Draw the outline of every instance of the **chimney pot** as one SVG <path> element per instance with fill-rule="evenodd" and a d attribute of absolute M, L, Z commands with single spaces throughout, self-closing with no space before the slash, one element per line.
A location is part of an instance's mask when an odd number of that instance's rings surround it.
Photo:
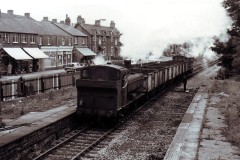
<path fill-rule="evenodd" d="M 8 10 L 7 12 L 8 14 L 13 15 L 13 10 Z"/>

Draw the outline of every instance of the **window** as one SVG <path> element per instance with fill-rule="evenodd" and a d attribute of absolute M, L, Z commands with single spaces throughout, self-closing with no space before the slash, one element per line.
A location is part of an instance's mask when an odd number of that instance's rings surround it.
<path fill-rule="evenodd" d="M 111 42 L 113 42 L 113 36 L 111 34 Z"/>
<path fill-rule="evenodd" d="M 82 38 L 82 44 L 85 44 L 85 38 Z"/>
<path fill-rule="evenodd" d="M 72 39 L 70 37 L 69 40 L 69 46 L 71 46 Z"/>
<path fill-rule="evenodd" d="M 23 43 L 27 43 L 27 36 L 24 34 L 22 34 L 21 37 L 21 42 Z"/>
<path fill-rule="evenodd" d="M 39 37 L 39 45 L 42 45 L 42 37 Z"/>
<path fill-rule="evenodd" d="M 48 37 L 47 40 L 48 41 L 48 45 L 51 45 L 51 37 Z"/>
<path fill-rule="evenodd" d="M 113 53 L 114 49 L 115 48 L 111 47 L 111 56 Z"/>
<path fill-rule="evenodd" d="M 101 45 L 102 40 L 101 42 L 101 39 L 103 38 L 99 37 L 99 44 Z"/>
<path fill-rule="evenodd" d="M 3 35 L 3 43 L 9 43 L 9 34 L 5 33 Z"/>
<path fill-rule="evenodd" d="M 35 44 L 36 42 L 36 37 L 33 35 L 31 35 L 30 38 L 30 42 L 31 44 Z"/>
<path fill-rule="evenodd" d="M 58 55 L 58 65 L 62 65 L 62 57 L 63 59 L 62 55 Z"/>
<path fill-rule="evenodd" d="M 54 52 L 44 52 L 45 54 L 49 56 L 50 57 L 46 59 L 45 62 L 45 66 L 50 67 L 55 67 L 56 65 L 56 61 L 57 63 L 56 58 L 56 54 L 58 53 Z"/>
<path fill-rule="evenodd" d="M 13 43 L 18 43 L 18 34 L 13 34 Z"/>
<path fill-rule="evenodd" d="M 62 45 L 65 45 L 65 40 L 66 39 L 62 38 Z"/>
<path fill-rule="evenodd" d="M 74 44 L 78 44 L 78 38 L 76 36 L 74 39 Z"/>
<path fill-rule="evenodd" d="M 118 45 L 118 38 L 115 38 L 115 45 Z"/>

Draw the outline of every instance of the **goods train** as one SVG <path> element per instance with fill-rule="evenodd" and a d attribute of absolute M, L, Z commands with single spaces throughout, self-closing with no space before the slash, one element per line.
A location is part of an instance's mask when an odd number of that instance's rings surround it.
<path fill-rule="evenodd" d="M 160 88 L 175 79 L 180 78 L 185 74 L 186 75 L 190 74 L 192 71 L 193 58 L 189 58 L 182 56 L 174 56 L 173 60 L 165 62 L 159 62 L 147 64 L 143 64 L 142 66 L 132 66 L 128 63 L 124 66 L 115 65 L 111 64 L 90 66 L 83 68 L 80 72 L 80 77 L 82 78 L 76 80 L 77 92 L 77 108 L 76 112 L 78 116 L 109 117 L 118 117 L 119 113 L 125 108 L 129 107 L 133 103 L 144 97 L 145 97 L 153 93 L 158 92 Z"/>

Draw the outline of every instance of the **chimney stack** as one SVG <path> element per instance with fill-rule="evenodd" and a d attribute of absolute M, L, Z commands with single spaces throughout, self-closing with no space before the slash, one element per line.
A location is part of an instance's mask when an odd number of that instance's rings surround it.
<path fill-rule="evenodd" d="M 0 18 L 1 16 L 1 8 L 0 10 Z"/>
<path fill-rule="evenodd" d="M 57 23 L 57 19 L 52 19 L 53 24 L 54 23 Z"/>
<path fill-rule="evenodd" d="M 8 10 L 7 12 L 8 14 L 13 15 L 13 10 Z"/>
<path fill-rule="evenodd" d="M 25 13 L 25 15 L 24 13 L 25 17 L 30 18 L 30 13 Z"/>
<path fill-rule="evenodd" d="M 64 24 L 64 21 L 60 21 L 61 24 Z"/>
<path fill-rule="evenodd" d="M 101 26 L 101 20 L 95 20 L 95 25 L 99 27 Z"/>
<path fill-rule="evenodd" d="M 48 21 L 48 17 L 43 17 L 43 21 Z"/>
<path fill-rule="evenodd" d="M 65 24 L 67 25 L 71 25 L 71 21 L 67 14 L 66 15 Z"/>
<path fill-rule="evenodd" d="M 84 24 L 85 24 L 85 19 L 80 16 L 78 16 L 77 19 L 77 23 Z"/>
<path fill-rule="evenodd" d="M 111 21 L 110 26 L 111 28 L 115 28 L 115 25 L 114 21 Z"/>

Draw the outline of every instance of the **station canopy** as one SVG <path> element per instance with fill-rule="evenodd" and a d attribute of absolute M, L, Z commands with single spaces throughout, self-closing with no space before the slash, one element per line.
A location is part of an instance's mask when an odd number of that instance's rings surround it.
<path fill-rule="evenodd" d="M 42 51 L 38 48 L 23 48 L 26 52 L 34 58 L 36 59 L 40 59 L 49 58 L 49 56 L 48 56 Z"/>
<path fill-rule="evenodd" d="M 3 48 L 11 57 L 17 60 L 28 60 L 33 59 L 31 57 L 20 48 Z"/>

